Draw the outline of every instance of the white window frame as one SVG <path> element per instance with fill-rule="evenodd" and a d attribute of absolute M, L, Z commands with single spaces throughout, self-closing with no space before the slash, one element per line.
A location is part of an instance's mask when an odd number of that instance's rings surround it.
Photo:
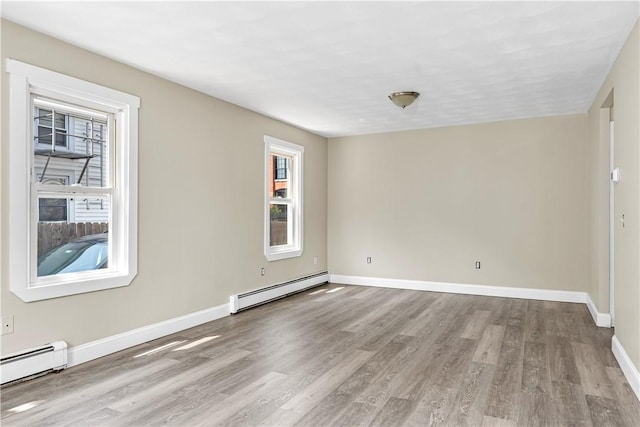
<path fill-rule="evenodd" d="M 264 163 L 265 173 L 265 187 L 264 192 L 265 196 L 264 209 L 264 254 L 268 261 L 272 261 L 301 256 L 303 252 L 303 183 L 304 147 L 296 144 L 265 135 L 264 139 L 265 145 L 265 159 Z M 290 197 L 287 201 L 288 209 L 290 209 L 288 225 L 288 245 L 270 246 L 270 202 L 283 200 L 269 196 L 269 183 L 273 178 L 270 174 L 271 166 L 275 168 L 271 159 L 272 154 L 286 156 L 292 158 L 288 176 Z"/>
<path fill-rule="evenodd" d="M 139 97 L 11 59 L 6 60 L 6 69 L 9 74 L 10 93 L 9 122 L 9 202 L 9 268 L 10 290 L 25 302 L 47 299 L 130 285 L 137 273 L 137 170 Z M 109 265 L 107 269 L 40 277 L 36 277 L 37 257 L 37 236 L 36 223 L 32 220 L 37 213 L 37 194 L 33 172 L 33 107 L 32 98 L 35 94 L 64 103 L 107 113 L 114 121 L 113 131 L 117 146 L 111 159 L 112 177 L 112 187 L 103 190 L 78 186 L 70 186 L 64 190 L 70 198 L 99 192 L 111 198 L 111 214 L 109 231 L 110 251 Z M 59 188 L 55 188 L 56 194 L 60 194 Z"/>

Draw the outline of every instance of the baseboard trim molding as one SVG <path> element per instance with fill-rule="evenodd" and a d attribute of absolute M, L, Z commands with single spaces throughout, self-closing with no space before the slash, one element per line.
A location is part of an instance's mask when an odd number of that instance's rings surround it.
<path fill-rule="evenodd" d="M 340 275 L 330 274 L 330 282 L 343 284 L 404 289 L 439 292 L 512 298 L 530 299 L 548 301 L 579 303 L 585 303 L 597 327 L 611 328 L 611 318 L 609 313 L 600 313 L 587 292 L 553 290 L 529 288 L 523 288 L 469 284 L 465 284 L 397 279 L 376 278 L 372 277 Z"/>
<path fill-rule="evenodd" d="M 593 319 L 595 323 L 598 327 L 602 327 L 611 328 L 611 317 L 609 313 L 603 313 L 599 312 L 596 306 L 593 302 L 587 292 L 586 297 L 586 304 Z"/>
<path fill-rule="evenodd" d="M 615 334 L 612 338 L 612 351 L 622 371 L 626 378 L 639 401 L 640 401 L 640 373 L 634 365 Z"/>
<path fill-rule="evenodd" d="M 510 287 L 469 284 L 465 284 L 397 279 L 392 279 L 358 276 L 337 275 L 331 274 L 330 281 L 334 283 L 403 289 L 476 295 L 515 298 L 578 303 L 587 303 L 587 294 L 584 292 Z"/>
<path fill-rule="evenodd" d="M 217 306 L 153 324 L 91 342 L 70 348 L 68 354 L 68 367 L 74 366 L 83 363 L 99 358 L 133 346 L 137 345 L 196 326 L 221 318 L 229 315 L 229 303 Z"/>

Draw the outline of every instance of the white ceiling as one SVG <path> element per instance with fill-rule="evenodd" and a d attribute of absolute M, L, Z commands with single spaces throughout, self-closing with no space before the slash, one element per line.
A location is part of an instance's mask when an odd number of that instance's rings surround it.
<path fill-rule="evenodd" d="M 216 97 L 325 136 L 340 136 L 586 112 L 639 15 L 639 2 L 254 2 L 21 2 L 2 1 L 2 17 Z M 422 93 L 414 105 L 402 110 L 386 99 L 389 93 L 406 90 Z"/>

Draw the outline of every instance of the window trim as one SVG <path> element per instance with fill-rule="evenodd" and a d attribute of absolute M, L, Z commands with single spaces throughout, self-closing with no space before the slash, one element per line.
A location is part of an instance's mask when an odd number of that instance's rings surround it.
<path fill-rule="evenodd" d="M 9 205 L 9 268 L 10 290 L 22 300 L 28 302 L 130 285 L 137 272 L 137 217 L 138 111 L 141 100 L 136 96 L 18 61 L 6 59 L 6 70 L 9 74 L 10 95 L 9 118 Z M 34 195 L 37 203 L 37 193 L 31 189 L 32 184 L 31 159 L 33 155 L 33 123 L 29 122 L 33 108 L 32 95 L 44 96 L 62 102 L 111 113 L 117 120 L 115 132 L 117 144 L 115 170 L 111 209 L 113 221 L 110 227 L 114 257 L 113 266 L 108 272 L 92 271 L 57 277 L 39 278 L 38 286 L 34 286 L 31 275 L 36 251 L 33 247 L 33 228 L 31 211 L 34 207 Z M 88 192 L 83 187 L 72 189 L 73 194 Z"/>
<path fill-rule="evenodd" d="M 273 261 L 301 256 L 303 252 L 303 234 L 304 226 L 303 222 L 304 154 L 304 147 L 284 140 L 265 135 L 264 177 L 264 255 L 268 261 Z M 270 247 L 270 204 L 273 200 L 269 195 L 269 181 L 274 178 L 270 173 L 270 163 L 274 168 L 275 174 L 275 165 L 270 158 L 272 153 L 288 156 L 294 159 L 291 163 L 288 177 L 290 188 L 291 197 L 286 199 L 279 199 L 282 203 L 292 207 L 290 230 L 292 235 L 292 244 Z"/>

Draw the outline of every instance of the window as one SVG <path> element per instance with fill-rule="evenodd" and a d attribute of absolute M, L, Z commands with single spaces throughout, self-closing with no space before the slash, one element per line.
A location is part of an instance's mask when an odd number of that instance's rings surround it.
<path fill-rule="evenodd" d="M 299 256 L 302 254 L 303 249 L 302 240 L 303 221 L 302 210 L 302 195 L 303 157 L 304 147 L 271 137 L 265 135 L 265 232 L 264 245 L 266 258 L 270 261 Z"/>
<path fill-rule="evenodd" d="M 51 145 L 53 135 L 55 135 L 55 147 L 61 147 L 68 148 L 67 135 L 67 124 L 68 116 L 62 114 L 51 110 L 43 109 L 36 107 L 35 111 L 34 120 L 36 125 L 35 130 L 35 139 L 37 144 L 47 145 Z M 55 116 L 54 125 L 52 122 L 52 118 Z"/>
<path fill-rule="evenodd" d="M 287 157 L 281 156 L 273 155 L 274 163 L 274 180 L 286 180 L 288 175 L 287 174 L 289 160 Z"/>
<path fill-rule="evenodd" d="M 68 222 L 68 204 L 67 200 L 60 198 L 39 198 L 39 206 L 38 204 L 39 218 L 39 222 Z"/>
<path fill-rule="evenodd" d="M 70 222 L 71 220 L 69 215 L 70 209 L 68 201 L 62 198 L 39 198 L 38 217 L 39 222 Z M 69 176 L 47 175 L 46 179 L 41 173 L 37 173 L 36 178 L 39 182 L 50 185 L 68 185 L 69 181 Z"/>
<path fill-rule="evenodd" d="M 10 200 L 9 216 L 10 272 L 10 287 L 12 292 L 26 302 L 129 285 L 137 273 L 137 123 L 139 98 L 125 93 L 16 61 L 7 59 L 7 70 L 10 75 L 10 91 L 9 153 L 11 165 L 9 180 Z"/>

